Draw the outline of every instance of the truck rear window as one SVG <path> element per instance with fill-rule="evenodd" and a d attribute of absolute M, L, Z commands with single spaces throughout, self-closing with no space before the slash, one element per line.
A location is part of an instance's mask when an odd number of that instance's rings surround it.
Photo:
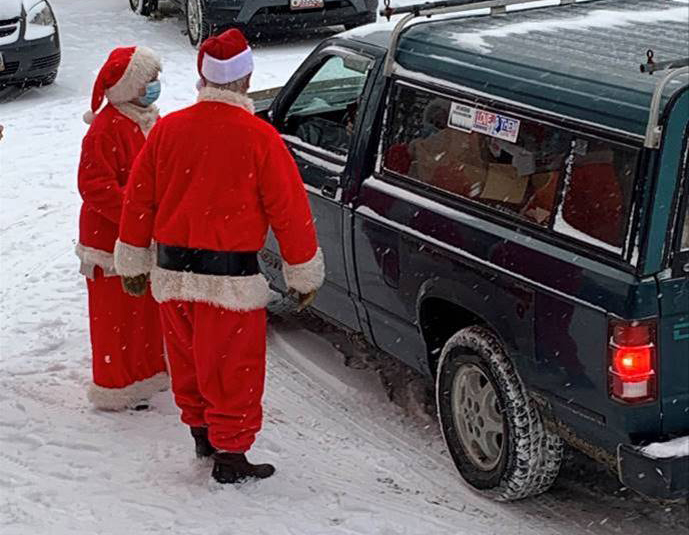
<path fill-rule="evenodd" d="M 394 111 L 388 115 L 382 164 L 387 170 L 447 193 L 566 235 L 610 251 L 621 253 L 629 218 L 638 150 L 582 136 L 532 120 L 466 104 L 399 83 L 393 93 Z"/>
<path fill-rule="evenodd" d="M 571 154 L 567 162 L 564 184 L 564 199 L 555 222 L 555 230 L 583 240 L 593 240 L 593 244 L 605 248 L 621 249 L 626 235 L 636 170 L 637 150 L 614 145 L 606 141 L 590 140 L 575 137 Z"/>

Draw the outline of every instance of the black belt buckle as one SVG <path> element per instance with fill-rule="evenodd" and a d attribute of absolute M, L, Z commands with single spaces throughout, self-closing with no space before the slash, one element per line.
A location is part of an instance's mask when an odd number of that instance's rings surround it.
<path fill-rule="evenodd" d="M 164 269 L 181 272 L 188 272 L 198 274 L 224 276 L 234 276 L 238 277 L 258 275 L 260 271 L 257 252 L 215 251 L 211 250 L 164 245 L 159 243 L 157 247 L 157 265 Z"/>

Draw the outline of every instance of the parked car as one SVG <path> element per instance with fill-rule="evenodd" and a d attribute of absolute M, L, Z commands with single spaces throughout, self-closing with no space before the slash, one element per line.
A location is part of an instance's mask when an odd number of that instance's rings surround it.
<path fill-rule="evenodd" d="M 9 85 L 47 85 L 53 83 L 57 75 L 61 57 L 59 33 L 56 19 L 48 0 L 0 0 L 0 88 Z"/>
<path fill-rule="evenodd" d="M 616 471 L 624 485 L 646 495 L 665 499 L 686 498 L 689 486 L 689 143 L 687 66 L 688 34 L 688 10 L 671 0 L 596 0 L 504 12 L 513 1 L 495 2 L 491 14 L 464 13 L 433 20 L 433 2 L 392 30 L 376 26 L 355 30 L 322 42 L 281 91 L 256 95 L 259 112 L 281 132 L 297 160 L 312 204 L 327 268 L 326 281 L 313 306 L 318 314 L 435 379 L 439 419 L 449 451 L 465 482 L 496 500 L 520 499 L 546 491 L 558 475 L 566 442 Z M 270 238 L 261 259 L 274 288 L 285 292 L 277 244 Z M 653 49 L 652 75 L 639 72 L 649 47 Z"/>
<path fill-rule="evenodd" d="M 270 30 L 301 29 L 339 25 L 343 25 L 348 29 L 375 21 L 378 0 L 170 0 L 185 13 L 189 40 L 193 46 L 197 46 L 208 37 L 232 26 L 253 30 Z M 129 0 L 133 10 L 144 15 L 149 15 L 158 8 L 158 0 Z"/>

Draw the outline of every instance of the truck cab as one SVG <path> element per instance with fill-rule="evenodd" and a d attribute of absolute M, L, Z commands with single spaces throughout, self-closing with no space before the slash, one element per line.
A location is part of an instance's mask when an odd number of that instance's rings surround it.
<path fill-rule="evenodd" d="M 450 454 L 466 483 L 497 500 L 514 500 L 545 492 L 557 476 L 565 442 L 616 470 L 624 484 L 648 496 L 673 500 L 687 496 L 689 484 L 689 98 L 686 26 L 689 12 L 676 2 L 592 0 L 542 8 L 542 3 L 505 1 L 450 8 L 429 3 L 397 10 L 407 16 L 390 27 L 363 27 L 322 42 L 280 91 L 257 95 L 257 109 L 279 130 L 301 168 L 326 261 L 326 281 L 313 306 L 319 315 L 424 373 L 435 382 L 439 419 Z M 262 255 L 264 270 L 276 290 L 284 291 L 277 244 L 270 238 Z M 556 53 L 543 54 L 544 47 L 556 47 Z"/>

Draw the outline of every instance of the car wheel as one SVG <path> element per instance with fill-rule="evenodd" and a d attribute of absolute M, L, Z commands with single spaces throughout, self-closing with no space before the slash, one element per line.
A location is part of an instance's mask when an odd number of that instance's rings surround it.
<path fill-rule="evenodd" d="M 485 327 L 473 326 L 459 331 L 445 344 L 438 369 L 436 389 L 439 420 L 449 451 L 462 478 L 475 489 L 486 496 L 499 501 L 511 501 L 541 494 L 549 489 L 558 475 L 563 455 L 563 441 L 545 429 L 537 407 L 529 397 L 521 380 L 511 363 L 499 339 Z"/>
<path fill-rule="evenodd" d="M 204 0 L 186 0 L 186 12 L 187 32 L 191 45 L 198 48 L 210 35 L 210 26 L 207 15 L 207 12 Z"/>
<path fill-rule="evenodd" d="M 157 0 L 129 0 L 130 6 L 133 12 L 140 14 L 144 16 L 148 16 L 152 14 L 157 8 Z"/>

